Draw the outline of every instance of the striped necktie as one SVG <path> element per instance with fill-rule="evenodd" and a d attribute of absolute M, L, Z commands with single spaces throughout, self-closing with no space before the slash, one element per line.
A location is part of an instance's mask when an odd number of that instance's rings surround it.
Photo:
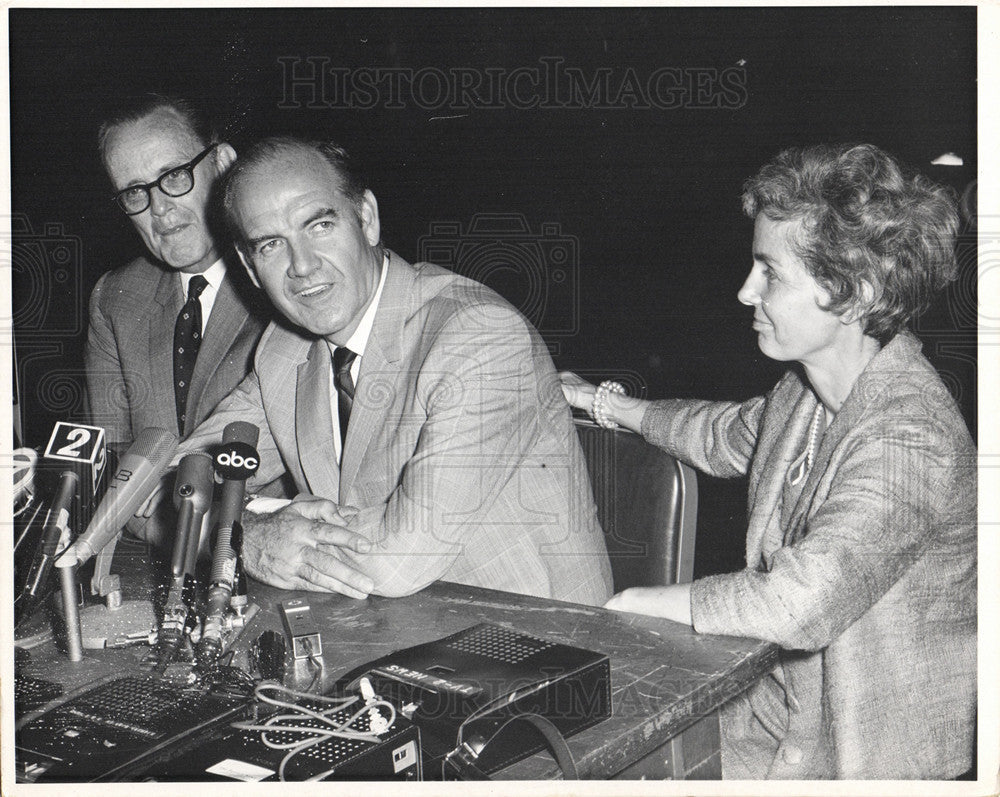
<path fill-rule="evenodd" d="M 351 373 L 351 367 L 358 354 L 345 347 L 338 347 L 334 353 L 333 359 L 335 372 L 334 381 L 338 396 L 338 402 L 339 420 L 342 449 L 346 439 L 348 424 L 355 394 L 355 386 Z"/>

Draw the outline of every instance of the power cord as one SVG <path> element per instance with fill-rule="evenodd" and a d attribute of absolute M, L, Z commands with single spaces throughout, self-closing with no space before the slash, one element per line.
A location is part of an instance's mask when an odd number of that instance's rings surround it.
<path fill-rule="evenodd" d="M 308 660 L 314 670 L 314 674 L 312 679 L 305 692 L 313 693 L 319 687 L 321 687 L 325 670 L 324 664 L 322 658 L 322 650 L 318 658 L 313 649 L 312 640 L 307 637 L 303 639 L 303 644 L 308 654 Z"/>
<path fill-rule="evenodd" d="M 379 735 L 394 727 L 397 712 L 390 702 L 373 695 L 345 720 L 337 721 L 333 717 L 361 700 L 358 695 L 341 698 L 335 698 L 292 690 L 275 683 L 259 683 L 253 694 L 259 701 L 290 712 L 274 714 L 262 722 L 241 722 L 231 724 L 236 729 L 261 732 L 261 743 L 271 749 L 288 750 L 278 768 L 278 779 L 284 781 L 285 768 L 295 756 L 314 745 L 331 738 L 337 738 L 375 742 L 379 742 Z M 275 740 L 269 734 L 280 733 L 302 734 L 301 740 L 283 742 Z M 369 731 L 354 730 L 350 727 L 364 715 L 369 717 Z M 313 710 L 296 701 L 307 700 L 330 705 L 327 709 Z M 335 772 L 331 768 L 308 780 L 321 780 Z M 320 725 L 297 724 L 311 719 Z M 268 692 L 279 693 L 284 699 L 268 696 Z M 381 718 L 382 722 L 373 721 L 373 712 Z M 389 717 L 384 717 L 379 709 L 385 709 Z"/>

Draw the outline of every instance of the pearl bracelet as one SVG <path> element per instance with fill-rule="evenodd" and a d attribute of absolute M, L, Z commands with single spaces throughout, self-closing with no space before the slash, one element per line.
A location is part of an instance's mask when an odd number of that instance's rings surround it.
<path fill-rule="evenodd" d="M 596 423 L 603 428 L 608 429 L 618 429 L 620 425 L 611 420 L 608 414 L 608 396 L 612 393 L 621 394 L 625 394 L 625 389 L 619 382 L 615 381 L 606 380 L 599 385 L 594 395 L 592 407 L 592 414 Z"/>

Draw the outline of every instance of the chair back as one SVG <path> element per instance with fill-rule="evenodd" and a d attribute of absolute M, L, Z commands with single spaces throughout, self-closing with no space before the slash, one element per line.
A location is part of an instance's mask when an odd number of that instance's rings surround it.
<path fill-rule="evenodd" d="M 694 548 L 697 508 L 697 484 L 694 470 L 645 440 L 640 435 L 624 430 L 606 430 L 586 421 L 576 420 L 576 427 L 586 459 L 594 496 L 610 559 L 615 593 L 633 586 L 655 586 L 689 582 L 693 579 Z"/>

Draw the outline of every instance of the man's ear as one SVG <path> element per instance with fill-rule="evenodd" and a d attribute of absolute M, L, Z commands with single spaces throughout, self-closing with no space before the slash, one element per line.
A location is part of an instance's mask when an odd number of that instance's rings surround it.
<path fill-rule="evenodd" d="M 232 146 L 225 142 L 222 142 L 216 145 L 214 154 L 217 172 L 220 176 L 225 173 L 235 161 L 237 157 L 236 153 Z"/>
<path fill-rule="evenodd" d="M 371 191 L 366 189 L 361 199 L 359 210 L 359 216 L 361 221 L 361 225 L 369 244 L 374 247 L 380 242 L 380 222 L 377 202 L 375 197 Z"/>
<path fill-rule="evenodd" d="M 257 277 L 254 268 L 238 243 L 233 246 L 239 258 L 246 270 L 252 283 L 259 289 L 263 289 L 261 284 Z"/>

